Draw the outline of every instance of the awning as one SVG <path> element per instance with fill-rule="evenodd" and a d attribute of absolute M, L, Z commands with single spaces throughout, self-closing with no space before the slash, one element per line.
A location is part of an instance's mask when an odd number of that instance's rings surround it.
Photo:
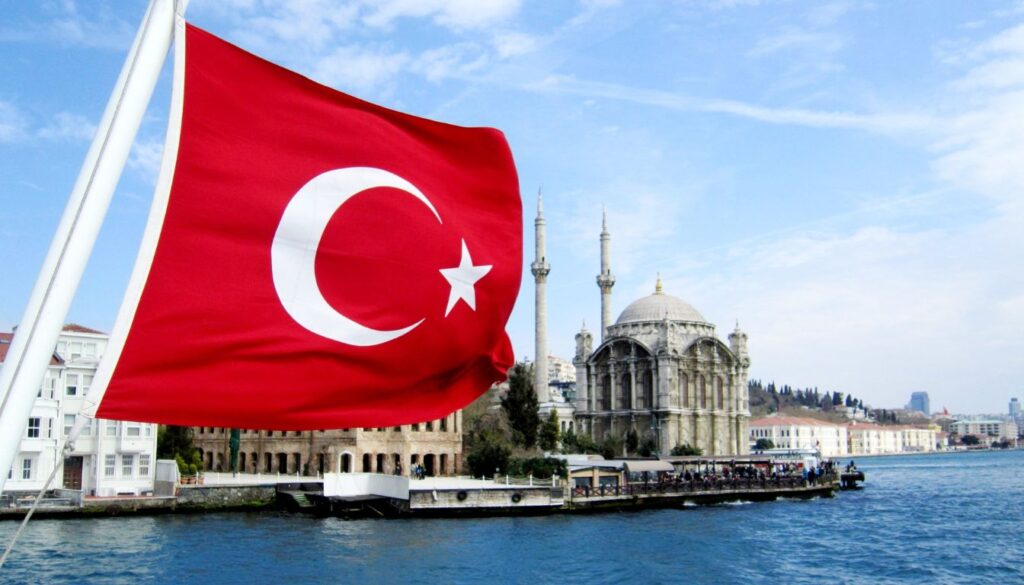
<path fill-rule="evenodd" d="M 640 472 L 669 472 L 674 471 L 673 465 L 669 461 L 655 460 L 638 460 L 636 461 L 625 461 L 625 465 L 626 471 L 631 473 Z"/>

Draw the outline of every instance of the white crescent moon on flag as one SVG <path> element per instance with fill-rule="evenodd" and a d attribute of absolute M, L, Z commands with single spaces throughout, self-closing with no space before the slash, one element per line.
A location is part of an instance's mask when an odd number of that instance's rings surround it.
<path fill-rule="evenodd" d="M 354 195 L 371 188 L 389 187 L 405 191 L 425 204 L 441 223 L 441 218 L 432 204 L 420 190 L 402 177 L 381 169 L 370 167 L 350 167 L 326 172 L 315 177 L 301 187 L 285 208 L 273 240 L 271 251 L 273 281 L 278 296 L 287 313 L 300 325 L 313 333 L 345 344 L 364 347 L 378 345 L 401 337 L 422 323 L 424 318 L 401 329 L 379 330 L 367 327 L 347 317 L 329 305 L 320 290 L 315 276 L 315 261 L 321 238 L 332 216 Z"/>

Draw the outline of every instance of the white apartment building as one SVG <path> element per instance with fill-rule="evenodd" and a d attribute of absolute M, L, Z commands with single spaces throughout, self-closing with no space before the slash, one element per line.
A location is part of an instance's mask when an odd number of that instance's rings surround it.
<path fill-rule="evenodd" d="M 63 464 L 63 471 L 56 476 L 51 488 L 82 490 L 85 495 L 108 496 L 123 494 L 138 495 L 152 491 L 156 456 L 157 424 L 101 420 L 94 420 L 76 441 L 74 450 L 66 460 L 58 461 L 61 440 L 66 437 L 82 407 L 100 359 L 106 347 L 108 337 L 101 332 L 73 324 L 64 327 L 32 410 L 26 430 L 5 485 L 5 492 L 39 491 L 56 465 Z M 11 333 L 0 333 L 0 364 L 4 360 L 12 337 Z"/>
<path fill-rule="evenodd" d="M 817 449 L 823 458 L 848 455 L 848 446 L 847 427 L 815 419 L 784 416 L 771 416 L 750 421 L 749 426 L 751 443 L 755 443 L 759 439 L 770 439 L 776 448 L 785 449 Z"/>
<path fill-rule="evenodd" d="M 555 356 L 549 355 L 547 359 L 548 377 L 549 382 L 561 382 L 563 383 L 576 381 L 576 369 L 574 364 L 569 360 Z"/>
<path fill-rule="evenodd" d="M 956 434 L 962 437 L 968 435 L 974 435 L 984 440 L 986 438 L 993 438 L 1004 439 L 1012 441 L 1016 439 L 1018 435 L 1018 427 L 1013 421 L 993 420 L 959 420 L 954 422 L 950 426 L 950 433 Z"/>
<path fill-rule="evenodd" d="M 847 426 L 849 443 L 848 452 L 851 455 L 895 454 L 904 452 L 904 436 L 901 427 L 880 425 L 868 423 L 855 423 Z"/>
<path fill-rule="evenodd" d="M 903 451 L 908 453 L 919 452 L 931 452 L 937 450 L 938 434 L 938 430 L 934 428 L 905 426 L 900 429 L 902 435 Z"/>

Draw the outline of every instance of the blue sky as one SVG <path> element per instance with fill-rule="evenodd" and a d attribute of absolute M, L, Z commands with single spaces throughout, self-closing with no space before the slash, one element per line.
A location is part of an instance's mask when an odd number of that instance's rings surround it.
<path fill-rule="evenodd" d="M 262 56 L 346 92 L 412 113 L 459 124 L 496 126 L 506 133 L 516 159 L 524 198 L 526 263 L 531 259 L 536 190 L 542 186 L 548 226 L 549 328 L 552 353 L 569 358 L 582 320 L 593 331 L 599 321 L 598 238 L 602 205 L 606 206 L 612 239 L 613 313 L 652 291 L 659 271 L 667 292 L 689 301 L 726 336 L 737 318 L 749 335 L 753 377 L 851 393 L 876 406 L 902 406 L 912 391 L 927 390 L 935 407 L 958 412 L 1003 412 L 1024 379 L 1024 253 L 1024 3 L 939 0 L 928 2 L 817 2 L 738 0 L 661 2 L 472 0 L 297 1 L 191 0 L 190 21 Z M 0 328 L 16 324 L 146 2 L 64 2 L 5 2 L 0 44 Z M 169 97 L 169 70 L 166 66 L 68 320 L 110 331 L 134 259 L 159 165 Z M 518 356 L 533 356 L 533 286 L 528 271 L 509 329 Z"/>

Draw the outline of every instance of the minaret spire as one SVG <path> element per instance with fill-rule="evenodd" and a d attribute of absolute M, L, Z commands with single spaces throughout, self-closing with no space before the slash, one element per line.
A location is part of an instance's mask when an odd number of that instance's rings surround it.
<path fill-rule="evenodd" d="M 601 270 L 597 278 L 597 283 L 601 292 L 601 326 L 600 333 L 602 342 L 607 335 L 607 330 L 611 324 L 611 290 L 616 281 L 610 270 L 610 234 L 607 228 L 607 218 L 606 209 L 602 208 L 602 230 L 600 235 L 601 255 Z"/>
<path fill-rule="evenodd" d="M 550 271 L 550 266 L 546 260 L 545 220 L 543 216 L 542 193 L 538 188 L 537 203 L 537 215 L 535 221 L 535 260 L 531 265 L 531 271 L 535 278 L 535 359 L 534 388 L 540 403 L 550 402 L 550 396 L 548 384 L 547 361 L 548 354 L 547 329 L 546 279 Z"/>

